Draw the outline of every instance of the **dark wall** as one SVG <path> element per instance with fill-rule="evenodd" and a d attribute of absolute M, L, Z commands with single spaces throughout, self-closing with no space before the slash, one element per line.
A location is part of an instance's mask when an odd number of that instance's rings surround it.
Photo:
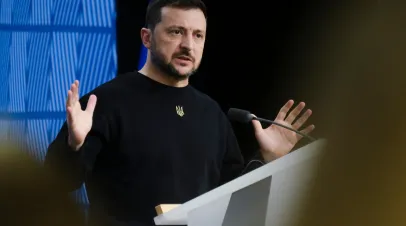
<path fill-rule="evenodd" d="M 323 30 L 323 22 L 329 11 L 327 3 L 304 1 L 271 1 L 269 6 L 265 6 L 263 1 L 242 2 L 238 4 L 234 1 L 222 1 L 206 0 L 209 15 L 207 40 L 202 64 L 198 74 L 192 76 L 191 81 L 194 86 L 214 98 L 226 112 L 231 107 L 243 108 L 263 117 L 273 119 L 287 100 L 306 101 L 310 107 L 317 94 L 312 91 L 311 79 L 303 72 L 306 67 L 308 57 L 315 49 L 321 36 L 319 32 Z M 118 44 L 119 72 L 136 71 L 141 43 L 139 31 L 144 22 L 145 10 L 148 1 L 140 1 L 118 0 Z M 251 126 L 232 123 L 245 156 L 250 156 L 257 148 Z"/>
<path fill-rule="evenodd" d="M 117 47 L 118 69 L 119 74 L 127 72 L 136 70 L 137 69 L 141 46 L 142 45 L 140 37 L 140 30 L 144 24 L 145 18 L 145 13 L 148 2 L 147 0 L 116 0 L 116 7 L 117 17 L 116 21 L 117 35 Z"/>

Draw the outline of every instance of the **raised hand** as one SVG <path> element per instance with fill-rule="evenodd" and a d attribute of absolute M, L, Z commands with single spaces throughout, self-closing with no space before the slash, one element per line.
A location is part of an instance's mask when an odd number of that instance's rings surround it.
<path fill-rule="evenodd" d="M 72 149 L 76 151 L 83 145 L 84 141 L 92 126 L 93 120 L 93 113 L 96 105 L 97 99 L 95 95 L 91 95 L 89 98 L 86 109 L 83 112 L 81 105 L 79 101 L 79 82 L 80 81 L 76 80 L 71 86 L 70 90 L 68 91 L 68 95 L 66 103 L 67 117 L 67 122 L 69 134 L 69 144 Z"/>
<path fill-rule="evenodd" d="M 294 132 L 279 126 L 273 124 L 264 130 L 261 125 L 256 119 L 252 121 L 255 130 L 255 134 L 261 150 L 263 156 L 266 161 L 271 161 L 285 155 L 290 152 L 295 145 L 302 137 L 302 136 Z M 304 102 L 299 103 L 288 115 L 289 110 L 291 109 L 294 103 L 294 100 L 289 100 L 281 109 L 274 121 L 294 129 L 299 130 L 305 123 L 312 113 L 313 112 L 309 109 L 304 112 L 301 117 L 297 118 L 297 116 L 301 113 L 305 106 Z M 300 131 L 306 135 L 313 131 L 315 127 L 314 125 L 310 125 Z"/>

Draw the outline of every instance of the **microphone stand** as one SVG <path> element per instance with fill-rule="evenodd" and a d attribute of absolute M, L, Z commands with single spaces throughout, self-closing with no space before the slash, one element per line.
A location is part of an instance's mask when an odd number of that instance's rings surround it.
<path fill-rule="evenodd" d="M 294 132 L 312 141 L 315 141 L 316 139 L 297 130 L 293 129 L 289 127 L 273 121 L 271 120 L 260 118 L 255 116 L 251 119 L 253 120 L 257 120 L 261 122 L 272 124 L 274 124 L 281 127 L 285 128 Z"/>

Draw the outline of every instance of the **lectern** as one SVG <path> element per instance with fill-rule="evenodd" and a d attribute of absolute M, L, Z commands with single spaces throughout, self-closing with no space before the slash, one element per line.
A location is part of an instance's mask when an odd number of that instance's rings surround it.
<path fill-rule="evenodd" d="M 156 225 L 177 225 L 200 226 L 287 226 L 294 224 L 300 211 L 301 204 L 309 193 L 313 182 L 316 177 L 318 168 L 318 162 L 321 156 L 320 154 L 326 141 L 324 140 L 317 140 L 301 148 L 225 184 L 187 202 L 177 206 L 155 217 L 154 220 Z"/>

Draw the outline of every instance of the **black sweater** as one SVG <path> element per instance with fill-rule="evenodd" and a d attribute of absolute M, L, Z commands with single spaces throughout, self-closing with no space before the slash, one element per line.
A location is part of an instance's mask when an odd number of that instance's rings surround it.
<path fill-rule="evenodd" d="M 243 169 L 243 159 L 236 139 L 229 121 L 217 103 L 206 95 L 189 86 L 182 88 L 170 87 L 157 82 L 137 72 L 120 75 L 83 96 L 80 101 L 84 110 L 90 94 L 95 94 L 98 98 L 93 118 L 93 126 L 80 150 L 76 152 L 70 149 L 67 144 L 68 133 L 66 123 L 49 147 L 45 162 L 59 177 L 67 180 L 66 191 L 72 191 L 79 188 L 85 181 L 92 214 L 100 226 L 101 221 L 107 225 L 107 221 L 118 221 L 129 222 L 125 225 L 154 225 L 155 205 L 172 203 L 180 204 L 192 199 L 240 175 Z"/>

